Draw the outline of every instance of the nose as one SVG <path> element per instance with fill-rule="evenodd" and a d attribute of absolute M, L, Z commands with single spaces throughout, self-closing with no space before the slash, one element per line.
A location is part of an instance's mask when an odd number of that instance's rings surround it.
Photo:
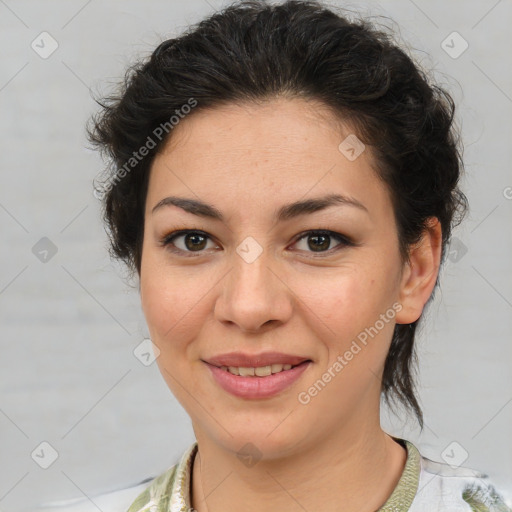
<path fill-rule="evenodd" d="M 247 262 L 235 252 L 233 253 L 231 270 L 225 277 L 223 289 L 216 301 L 215 308 L 215 318 L 222 323 L 235 325 L 242 331 L 248 333 L 259 333 L 286 323 L 292 315 L 294 298 L 293 294 L 277 268 L 267 253 L 264 251 L 255 261 Z"/>

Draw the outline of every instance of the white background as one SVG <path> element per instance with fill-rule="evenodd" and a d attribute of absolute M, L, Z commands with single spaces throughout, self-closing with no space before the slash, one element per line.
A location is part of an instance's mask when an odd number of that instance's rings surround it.
<path fill-rule="evenodd" d="M 0 0 L 0 337 L 0 511 L 17 511 L 36 503 L 98 493 L 132 484 L 169 468 L 194 439 L 189 420 L 164 383 L 155 364 L 146 368 L 132 353 L 148 332 L 141 312 L 137 290 L 124 284 L 122 267 L 109 261 L 98 201 L 92 196 L 92 180 L 103 166 L 99 156 L 86 147 L 84 124 L 96 108 L 90 93 L 107 92 L 134 59 L 147 56 L 161 40 L 173 36 L 225 4 L 215 0 L 162 1 L 43 1 Z M 463 465 L 487 472 L 509 500 L 512 496 L 512 342 L 512 236 L 511 223 L 512 195 L 511 157 L 512 77 L 510 62 L 512 7 L 511 0 L 401 1 L 343 3 L 365 15 L 385 15 L 398 22 L 401 37 L 425 66 L 437 68 L 435 78 L 450 89 L 459 106 L 458 117 L 463 133 L 467 174 L 463 185 L 471 204 L 470 214 L 455 235 L 468 251 L 453 253 L 442 274 L 442 288 L 430 308 L 419 340 L 420 376 L 419 393 L 426 420 L 425 431 L 383 413 L 383 427 L 390 433 L 412 440 L 424 455 L 439 461 L 446 447 L 455 440 L 469 453 Z M 53 445 L 59 457 L 48 469 L 41 469 L 30 456 L 43 440 Z M 59 43 L 56 52 L 43 60 L 30 45 L 45 30 Z M 454 60 L 440 45 L 455 30 L 470 44 L 464 53 Z M 44 264 L 31 251 L 42 237 L 50 238 L 58 252 Z M 381 18 L 379 22 L 393 26 L 391 21 Z M 460 38 L 451 45 L 460 48 Z"/>

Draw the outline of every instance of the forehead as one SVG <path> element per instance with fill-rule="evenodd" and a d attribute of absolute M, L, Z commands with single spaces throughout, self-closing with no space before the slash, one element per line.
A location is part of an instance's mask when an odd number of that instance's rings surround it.
<path fill-rule="evenodd" d="M 232 103 L 213 108 L 203 109 L 199 107 L 175 127 L 167 144 L 164 148 L 164 152 L 173 152 L 176 157 L 190 150 L 190 146 L 210 150 L 205 153 L 196 152 L 195 158 L 208 159 L 212 152 L 219 157 L 225 154 L 224 148 L 253 155 L 270 155 L 275 158 L 282 154 L 285 159 L 293 159 L 295 154 L 299 160 L 301 155 L 310 155 L 317 158 L 319 152 L 313 147 L 320 143 L 324 148 L 330 145 L 336 149 L 340 140 L 354 131 L 339 121 L 332 111 L 320 101 L 297 98 L 287 98 L 281 97 L 257 102 Z"/>
<path fill-rule="evenodd" d="M 174 128 L 166 145 L 153 162 L 148 193 L 148 208 L 161 199 L 165 192 L 211 198 L 225 202 L 229 198 L 238 198 L 240 206 L 258 202 L 263 205 L 295 200 L 309 194 L 314 195 L 337 192 L 360 199 L 364 203 L 366 198 L 377 206 L 385 191 L 373 168 L 373 158 L 368 147 L 355 159 L 350 159 L 340 148 L 340 143 L 356 135 L 349 125 L 342 123 L 323 103 L 296 98 L 280 98 L 259 103 L 230 104 L 216 108 L 194 111 Z"/>

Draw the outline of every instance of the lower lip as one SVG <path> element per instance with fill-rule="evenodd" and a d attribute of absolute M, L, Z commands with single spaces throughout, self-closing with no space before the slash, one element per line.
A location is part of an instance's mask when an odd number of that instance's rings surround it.
<path fill-rule="evenodd" d="M 278 373 L 263 377 L 254 376 L 248 377 L 237 376 L 227 371 L 212 365 L 206 363 L 213 375 L 217 383 L 226 391 L 238 397 L 249 399 L 255 399 L 271 397 L 281 392 L 293 384 L 302 374 L 307 368 L 311 362 L 307 361 L 294 367 L 289 370 L 285 370 Z"/>

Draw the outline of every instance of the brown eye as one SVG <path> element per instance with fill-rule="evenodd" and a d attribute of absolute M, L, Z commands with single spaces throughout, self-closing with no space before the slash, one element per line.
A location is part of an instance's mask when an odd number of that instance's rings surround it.
<path fill-rule="evenodd" d="M 207 249 L 215 247 L 209 236 L 204 233 L 197 231 L 188 230 L 186 231 L 175 232 L 168 235 L 163 239 L 162 244 L 163 246 L 167 246 L 174 252 L 191 253 L 196 252 L 202 252 Z M 212 245 L 208 246 L 209 241 Z"/>
<path fill-rule="evenodd" d="M 337 233 L 330 231 L 310 231 L 301 236 L 294 245 L 299 245 L 298 249 L 307 252 L 319 253 L 328 252 L 332 250 L 336 250 L 343 247 L 353 245 L 348 239 Z M 338 242 L 333 248 L 333 240 Z"/>
<path fill-rule="evenodd" d="M 331 242 L 330 236 L 322 234 L 320 235 L 311 235 L 307 237 L 308 241 L 308 246 L 311 250 L 315 251 L 321 251 L 328 250 Z"/>
<path fill-rule="evenodd" d="M 186 248 L 192 251 L 201 250 L 205 248 L 206 246 L 207 237 L 196 233 L 195 233 L 185 235 L 184 242 Z"/>

